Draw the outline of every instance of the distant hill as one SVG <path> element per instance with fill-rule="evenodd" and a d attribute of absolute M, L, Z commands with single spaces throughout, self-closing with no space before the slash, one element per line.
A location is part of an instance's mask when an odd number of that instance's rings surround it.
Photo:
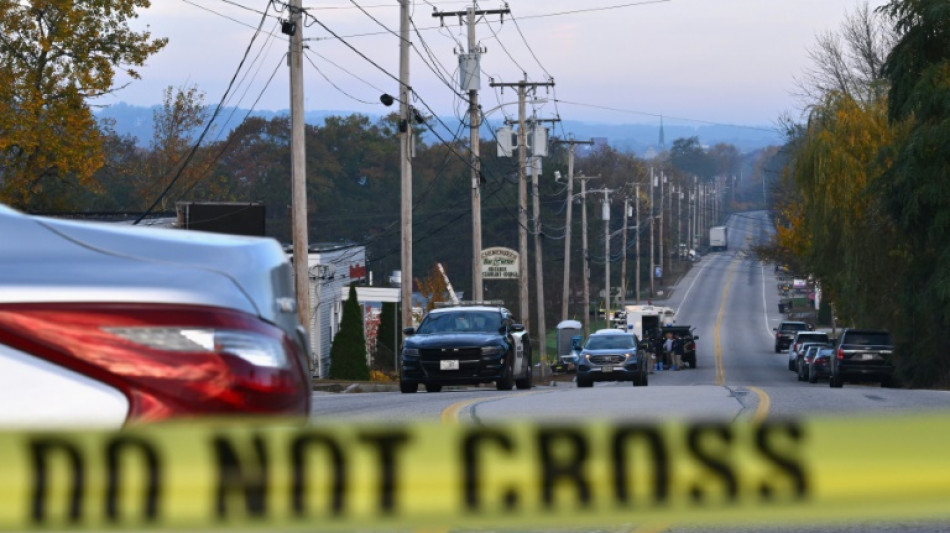
<path fill-rule="evenodd" d="M 780 133 L 766 125 L 751 127 L 720 125 L 691 126 L 667 123 L 663 128 L 667 147 L 676 139 L 697 136 L 702 144 L 709 146 L 720 143 L 733 144 L 740 152 L 747 153 L 767 146 L 784 144 Z M 647 155 L 656 150 L 659 138 L 659 128 L 654 124 L 608 124 L 566 120 L 560 124 L 552 135 L 567 131 L 577 139 L 603 138 L 611 147 L 624 152 L 633 152 L 640 156 Z M 162 106 L 143 107 L 119 103 L 100 109 L 96 113 L 100 120 L 108 119 L 114 122 L 114 128 L 118 134 L 135 137 L 139 145 L 145 146 L 149 144 L 153 130 L 153 113 Z M 236 127 L 247 114 L 247 110 L 225 109 L 218 116 L 215 138 L 220 139 Z M 321 125 L 328 116 L 346 116 L 354 112 L 344 110 L 318 110 L 305 113 L 305 120 L 308 124 Z M 267 119 L 289 114 L 288 110 L 273 111 L 255 111 L 250 114 Z M 450 138 L 455 132 L 447 132 L 436 122 L 434 127 L 444 139 Z M 426 143 L 438 142 L 438 138 L 432 133 L 423 138 Z M 457 123 L 457 119 L 443 117 L 442 121 L 451 126 Z M 491 131 L 486 126 L 481 133 L 483 138 L 491 138 Z M 375 121 L 383 116 L 367 114 Z M 493 123 L 491 128 L 497 128 L 501 123 Z"/>

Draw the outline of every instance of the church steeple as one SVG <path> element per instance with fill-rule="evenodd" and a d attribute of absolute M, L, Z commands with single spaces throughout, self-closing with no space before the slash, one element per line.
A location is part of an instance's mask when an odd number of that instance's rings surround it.
<path fill-rule="evenodd" d="M 658 145 L 659 147 L 659 151 L 665 151 L 665 136 L 663 124 L 663 117 L 661 114 L 660 118 L 659 141 Z"/>

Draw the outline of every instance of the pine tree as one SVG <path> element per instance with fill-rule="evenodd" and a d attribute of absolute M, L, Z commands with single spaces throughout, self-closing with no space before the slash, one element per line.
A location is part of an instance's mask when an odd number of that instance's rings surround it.
<path fill-rule="evenodd" d="M 369 370 L 366 360 L 366 342 L 363 330 L 363 323 L 361 313 L 361 308 L 357 300 L 355 284 L 351 284 L 348 297 L 343 306 L 343 312 L 339 331 L 334 338 L 331 348 L 330 355 L 331 359 L 329 377 L 335 379 L 358 380 L 369 381 Z"/>

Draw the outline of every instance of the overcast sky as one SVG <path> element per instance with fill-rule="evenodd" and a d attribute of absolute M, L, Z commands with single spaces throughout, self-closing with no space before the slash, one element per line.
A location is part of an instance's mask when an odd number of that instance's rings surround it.
<path fill-rule="evenodd" d="M 489 16 L 477 26 L 478 41 L 488 49 L 481 61 L 483 75 L 480 98 L 484 111 L 517 98 L 511 89 L 502 94 L 489 87 L 488 78 L 515 83 L 526 73 L 529 81 L 544 81 L 550 73 L 556 83 L 553 93 L 539 89 L 539 97 L 548 98 L 538 116 L 560 115 L 562 119 L 614 123 L 659 123 L 655 115 L 718 123 L 771 126 L 782 113 L 799 114 L 794 81 L 809 63 L 808 51 L 819 33 L 838 29 L 846 13 L 854 10 L 862 0 L 675 0 L 632 3 L 621 0 L 508 0 L 516 24 L 508 17 Z M 154 0 L 151 8 L 142 12 L 134 27 L 148 26 L 155 36 L 169 37 L 169 44 L 140 70 L 142 78 L 101 103 L 160 104 L 164 88 L 197 85 L 208 105 L 219 102 L 247 49 L 268 3 L 263 0 Z M 389 111 L 379 103 L 380 92 L 398 93 L 397 82 L 311 21 L 303 30 L 308 50 L 304 69 L 306 110 L 348 110 L 379 115 Z M 283 57 L 288 46 L 277 19 L 287 16 L 271 7 L 227 104 L 264 110 L 289 108 L 288 73 Z M 347 0 L 303 0 L 306 11 L 392 75 L 398 75 L 398 40 Z M 412 35 L 413 46 L 435 67 L 425 48 L 457 84 L 458 60 L 453 51 L 467 40 L 457 18 L 447 18 L 443 29 L 432 15 L 433 6 L 442 11 L 464 10 L 472 0 L 415 1 L 413 21 L 420 33 Z M 444 117 L 458 113 L 461 103 L 415 52 L 411 61 L 411 82 L 421 101 Z M 388 28 L 398 31 L 398 0 L 356 0 L 358 4 Z M 479 9 L 501 9 L 505 3 L 482 0 Z M 516 105 L 490 114 L 500 119 L 502 112 L 516 113 Z M 871 8 L 885 1 L 871 0 Z"/>

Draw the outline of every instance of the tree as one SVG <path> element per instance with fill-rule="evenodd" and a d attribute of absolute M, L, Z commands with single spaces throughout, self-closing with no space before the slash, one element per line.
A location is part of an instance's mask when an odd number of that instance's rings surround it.
<path fill-rule="evenodd" d="M 37 0 L 30 2 L 0 2 L 0 200 L 22 208 L 63 208 L 70 202 L 68 192 L 60 188 L 63 183 L 80 188 L 97 188 L 92 175 L 103 164 L 102 139 L 86 99 L 109 94 L 118 89 L 113 86 L 116 69 L 121 70 L 134 80 L 140 76 L 134 69 L 166 44 L 166 39 L 152 39 L 149 31 L 133 32 L 127 22 L 137 16 L 136 9 L 149 7 L 150 0 L 90 0 L 82 2 L 65 2 L 53 0 Z"/>
<path fill-rule="evenodd" d="M 203 93 L 195 86 L 175 89 L 169 86 L 163 91 L 163 106 L 153 112 L 153 135 L 146 182 L 139 184 L 142 198 L 150 204 L 161 195 L 161 210 L 166 212 L 176 199 L 186 194 L 209 174 L 211 158 L 208 149 L 194 149 L 193 145 L 198 131 L 206 122 L 207 116 Z M 177 177 L 177 187 L 164 193 Z M 217 200 L 226 200 L 218 195 Z M 172 190 L 178 191 L 174 196 Z"/>
<path fill-rule="evenodd" d="M 871 10 L 866 2 L 847 15 L 837 32 L 830 31 L 818 36 L 816 44 L 808 50 L 812 65 L 797 82 L 801 95 L 806 100 L 806 106 L 820 105 L 826 96 L 831 93 L 845 95 L 867 105 L 883 96 L 886 88 L 882 74 L 884 61 L 896 38 L 893 28 L 886 23 L 884 15 Z"/>
<path fill-rule="evenodd" d="M 688 138 L 682 138 L 675 140 L 670 150 L 670 162 L 674 168 L 684 173 L 698 176 L 702 179 L 708 179 L 714 176 L 716 171 L 714 162 L 707 154 L 700 143 L 699 138 L 695 136 Z"/>
<path fill-rule="evenodd" d="M 950 142 L 950 4 L 944 0 L 893 0 L 881 10 L 894 19 L 900 37 L 884 64 L 883 71 L 890 83 L 888 116 L 894 126 L 902 129 L 903 134 L 886 155 L 890 163 L 882 181 L 882 189 L 888 211 L 905 236 L 912 254 L 908 254 L 909 266 L 903 279 L 899 299 L 902 319 L 898 336 L 900 352 L 906 354 L 901 366 L 902 373 L 918 384 L 947 384 L 950 380 L 950 345 L 946 333 L 950 325 L 950 211 L 947 207 L 950 203 L 950 152 L 946 149 Z"/>
<path fill-rule="evenodd" d="M 437 303 L 445 301 L 447 294 L 447 285 L 438 268 L 438 264 L 433 264 L 427 277 L 423 278 L 421 281 L 417 278 L 415 282 L 418 288 L 419 293 L 426 300 L 426 311 L 434 309 Z"/>
<path fill-rule="evenodd" d="M 333 340 L 330 353 L 331 363 L 330 361 L 329 377 L 334 379 L 357 380 L 369 380 L 369 369 L 366 359 L 366 342 L 363 327 L 361 308 L 357 300 L 356 285 L 351 283 L 347 300 L 344 302 L 340 328 Z"/>

